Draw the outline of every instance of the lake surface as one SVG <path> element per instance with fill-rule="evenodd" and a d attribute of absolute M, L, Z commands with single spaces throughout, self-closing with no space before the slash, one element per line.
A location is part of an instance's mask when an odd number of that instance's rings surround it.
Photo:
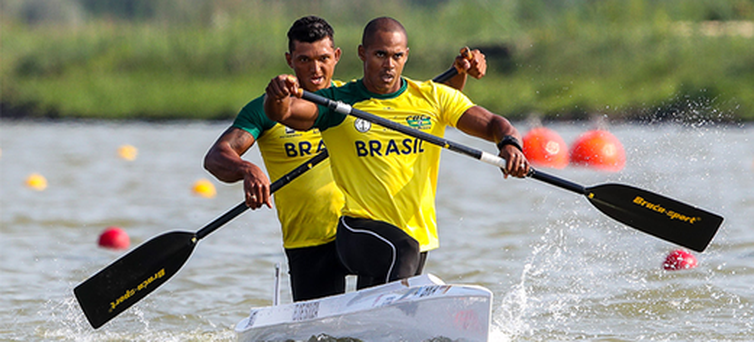
<path fill-rule="evenodd" d="M 723 226 L 704 253 L 696 253 L 698 268 L 680 271 L 663 271 L 664 256 L 678 247 L 611 220 L 592 207 L 585 198 L 535 180 L 503 179 L 498 169 L 461 155 L 444 150 L 437 199 L 441 249 L 431 252 L 426 269 L 447 282 L 483 285 L 494 292 L 493 341 L 754 341 L 754 129 L 750 125 L 664 124 L 652 125 L 618 124 L 609 127 L 625 147 L 628 162 L 621 172 L 609 173 L 576 166 L 547 172 L 583 185 L 616 182 L 633 185 L 702 207 L 725 217 Z M 72 288 L 127 252 L 98 248 L 98 235 L 108 226 L 119 226 L 129 233 L 132 247 L 169 230 L 195 231 L 243 200 L 240 184 L 223 185 L 202 169 L 203 154 L 229 123 L 46 123 L 1 121 L 0 132 L 0 341 L 234 341 L 233 326 L 248 314 L 250 307 L 271 305 L 275 263 L 286 265 L 278 224 L 273 210 L 248 211 L 201 241 L 183 269 L 165 285 L 97 331 L 91 329 L 73 296 Z M 548 124 L 569 143 L 592 126 L 588 122 Z M 209 199 L 193 195 L 192 184 L 200 178 L 212 179 L 218 195 Z M 493 146 L 449 129 L 446 138 L 493 152 Z M 46 177 L 49 186 L 43 191 L 33 191 L 23 181 L 34 171 Z M 119 158 L 115 150 L 124 143 L 137 147 L 139 155 L 132 162 Z M 283 277 L 282 303 L 290 302 L 287 277 Z M 260 163 L 256 147 L 244 157 Z M 530 127 L 522 122 L 517 125 L 524 134 Z"/>

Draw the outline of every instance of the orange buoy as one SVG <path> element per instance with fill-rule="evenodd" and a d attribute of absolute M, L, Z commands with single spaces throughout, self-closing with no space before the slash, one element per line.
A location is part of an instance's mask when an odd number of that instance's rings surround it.
<path fill-rule="evenodd" d="M 525 156 L 532 165 L 560 169 L 565 168 L 569 162 L 568 148 L 565 142 L 557 132 L 543 127 L 536 127 L 528 132 L 523 138 L 523 151 Z"/>
<path fill-rule="evenodd" d="M 47 181 L 45 177 L 37 173 L 32 173 L 26 178 L 25 183 L 28 187 L 34 190 L 38 191 L 42 191 L 46 189 L 47 185 Z"/>
<path fill-rule="evenodd" d="M 105 248 L 116 249 L 127 249 L 130 244 L 130 239 L 126 232 L 120 228 L 114 226 L 110 226 L 104 230 L 99 237 L 98 245 Z"/>
<path fill-rule="evenodd" d="M 209 180 L 205 179 L 200 179 L 195 182 L 193 186 L 192 190 L 196 195 L 207 198 L 213 198 L 216 194 L 216 190 L 213 184 Z"/>
<path fill-rule="evenodd" d="M 119 157 L 125 160 L 132 161 L 136 159 L 138 152 L 138 151 L 134 146 L 130 145 L 123 145 L 118 148 L 117 152 Z"/>
<path fill-rule="evenodd" d="M 606 171 L 616 172 L 621 170 L 625 165 L 625 152 L 623 147 L 619 140 L 612 134 L 605 130 L 598 129 L 586 132 L 577 138 L 577 139 L 572 145 L 570 153 L 570 159 L 572 163 L 579 165 L 583 165 Z"/>
<path fill-rule="evenodd" d="M 663 264 L 663 268 L 666 270 L 676 270 L 689 269 L 693 268 L 697 266 L 697 260 L 694 255 L 684 250 L 675 250 L 668 254 Z"/>

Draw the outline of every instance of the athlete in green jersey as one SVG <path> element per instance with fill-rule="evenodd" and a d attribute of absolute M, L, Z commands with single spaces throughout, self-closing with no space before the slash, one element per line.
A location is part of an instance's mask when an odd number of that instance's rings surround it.
<path fill-rule="evenodd" d="M 344 292 L 347 270 L 340 264 L 335 248 L 334 239 L 338 212 L 343 203 L 343 195 L 334 184 L 329 167 L 321 165 L 304 174 L 276 192 L 274 198 L 283 236 L 283 243 L 288 261 L 293 301 L 305 300 Z M 253 210 L 265 205 L 271 208 L 270 181 L 259 166 L 240 157 L 257 142 L 270 178 L 277 179 L 310 158 L 323 148 L 318 131 L 298 132 L 268 119 L 263 112 L 263 98 L 259 97 L 243 107 L 230 128 L 223 133 L 209 150 L 204 161 L 205 168 L 221 181 L 232 182 L 243 180 L 246 204 Z M 294 71 L 303 88 L 313 91 L 333 86 L 332 75 L 341 55 L 341 50 L 334 45 L 334 30 L 323 18 L 308 16 L 296 20 L 288 31 L 288 51 L 285 55 L 287 63 Z M 321 164 L 330 164 L 327 159 Z"/>
<path fill-rule="evenodd" d="M 336 245 L 341 260 L 348 269 L 359 276 L 359 288 L 421 274 L 428 250 L 438 248 L 435 208 L 435 196 L 440 148 L 406 136 L 391 130 L 343 115 L 290 96 L 297 93 L 298 83 L 290 75 L 281 75 L 272 79 L 266 90 L 265 111 L 270 118 L 300 130 L 319 129 L 330 154 L 332 172 L 338 186 L 346 196 L 337 232 Z M 442 137 L 446 126 L 455 127 L 468 134 L 499 144 L 499 155 L 507 161 L 506 176 L 524 177 L 530 167 L 520 148 L 520 134 L 506 119 L 474 104 L 459 91 L 433 82 L 417 82 L 401 76 L 409 52 L 405 28 L 393 18 L 374 19 L 366 26 L 358 53 L 363 62 L 364 77 L 340 87 L 318 91 L 320 95 L 347 103 L 354 107 L 402 124 Z"/>
<path fill-rule="evenodd" d="M 274 200 L 283 235 L 283 243 L 288 261 L 292 292 L 294 301 L 306 300 L 344 292 L 347 270 L 340 264 L 334 242 L 338 217 L 344 202 L 344 196 L 335 185 L 328 164 L 314 168 L 275 193 Z M 263 110 L 263 96 L 248 103 L 240 112 L 230 128 L 226 130 L 210 149 L 205 158 L 205 168 L 222 181 L 231 182 L 243 180 L 246 203 L 251 208 L 255 209 L 265 205 L 270 206 L 269 180 L 260 167 L 240 158 L 257 141 L 270 179 L 277 179 L 322 150 L 324 146 L 317 130 L 296 131 L 267 118 Z M 296 20 L 288 32 L 289 50 L 286 54 L 286 59 L 304 89 L 311 91 L 342 85 L 342 82 L 332 80 L 332 74 L 341 54 L 341 50 L 333 45 L 333 28 L 322 18 L 311 16 Z M 486 69 L 485 56 L 475 49 L 472 61 L 456 57 L 456 64 L 476 78 L 482 77 Z M 462 87 L 466 79 L 465 73 L 448 82 L 453 86 Z"/>

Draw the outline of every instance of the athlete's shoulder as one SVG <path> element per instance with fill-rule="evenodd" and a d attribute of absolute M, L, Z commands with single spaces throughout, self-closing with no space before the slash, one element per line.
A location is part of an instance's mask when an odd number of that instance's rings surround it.
<path fill-rule="evenodd" d="M 403 80 L 405 81 L 407 86 L 410 87 L 418 88 L 427 87 L 431 86 L 431 81 L 420 81 L 404 76 L 402 76 Z"/>
<path fill-rule="evenodd" d="M 431 80 L 419 81 L 407 78 L 404 77 L 408 91 L 413 96 L 421 96 L 428 99 L 434 99 L 438 102 L 440 98 L 451 97 L 457 96 L 460 92 L 455 89 L 444 84 L 435 82 Z"/>
<path fill-rule="evenodd" d="M 252 100 L 243 107 L 236 117 L 232 126 L 243 129 L 249 132 L 257 138 L 266 130 L 274 126 L 277 123 L 267 117 L 264 111 L 264 95 L 262 95 Z"/>
<path fill-rule="evenodd" d="M 436 82 L 432 80 L 421 81 L 405 78 L 407 83 L 409 87 L 420 90 L 424 92 L 454 92 L 459 91 L 455 89 L 442 83 Z"/>

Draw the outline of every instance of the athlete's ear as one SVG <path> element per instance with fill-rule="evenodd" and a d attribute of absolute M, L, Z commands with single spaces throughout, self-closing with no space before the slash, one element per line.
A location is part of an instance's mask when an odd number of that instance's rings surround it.
<path fill-rule="evenodd" d="M 358 55 L 361 60 L 364 61 L 366 60 L 365 49 L 363 46 L 364 45 L 359 45 L 358 48 Z"/>
<path fill-rule="evenodd" d="M 288 52 L 286 52 L 285 55 L 286 61 L 289 67 L 292 68 L 293 68 L 292 61 L 292 55 Z"/>
<path fill-rule="evenodd" d="M 334 57 L 336 62 L 338 62 L 340 59 L 342 52 L 340 48 L 336 48 L 334 52 Z"/>

